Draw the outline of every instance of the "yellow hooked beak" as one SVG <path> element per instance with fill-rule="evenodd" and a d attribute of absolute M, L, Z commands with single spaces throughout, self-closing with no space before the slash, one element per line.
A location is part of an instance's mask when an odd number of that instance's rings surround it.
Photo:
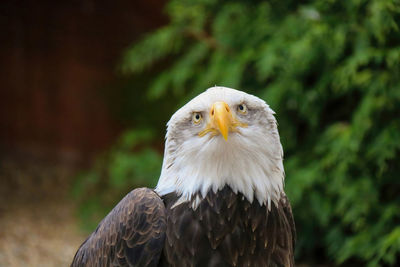
<path fill-rule="evenodd" d="M 247 125 L 239 122 L 233 115 L 228 104 L 222 101 L 218 101 L 213 104 L 211 108 L 209 113 L 210 119 L 205 129 L 199 133 L 199 136 L 203 136 L 209 132 L 214 132 L 212 133 L 216 135 L 219 131 L 225 140 L 227 141 L 228 137 L 229 131 L 236 131 L 236 127 L 239 126 L 243 127 L 247 127 Z"/>

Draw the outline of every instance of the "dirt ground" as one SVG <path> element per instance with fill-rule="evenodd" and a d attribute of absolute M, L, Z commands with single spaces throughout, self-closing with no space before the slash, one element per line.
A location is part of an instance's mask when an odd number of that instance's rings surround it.
<path fill-rule="evenodd" d="M 69 266 L 76 251 L 87 235 L 79 231 L 78 222 L 76 217 L 74 203 L 69 194 L 71 182 L 75 172 L 73 167 L 64 164 L 46 163 L 30 159 L 24 160 L 9 158 L 0 158 L 0 267 L 7 266 Z"/>

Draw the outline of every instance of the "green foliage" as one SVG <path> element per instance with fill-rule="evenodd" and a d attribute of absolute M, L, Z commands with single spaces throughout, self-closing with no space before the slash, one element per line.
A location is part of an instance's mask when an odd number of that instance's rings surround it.
<path fill-rule="evenodd" d="M 399 157 L 400 153 L 400 2 L 396 0 L 367 0 L 331 1 L 314 0 L 303 2 L 286 0 L 256 1 L 170 0 L 166 10 L 171 22 L 127 49 L 121 69 L 126 73 L 136 75 L 162 64 L 164 68 L 145 84 L 147 101 L 162 101 L 173 95 L 181 104 L 211 86 L 220 85 L 241 89 L 264 98 L 276 112 L 285 153 L 286 191 L 292 203 L 298 231 L 297 259 L 301 262 L 333 262 L 337 264 L 359 264 L 373 266 L 398 264 L 400 252 L 400 181 L 397 177 L 400 173 Z M 101 167 L 109 170 L 108 185 L 118 188 L 124 185 L 131 167 L 146 157 L 141 152 L 119 157 L 116 151 L 109 164 Z M 159 160 L 154 154 L 147 157 L 148 163 L 158 165 Z M 143 181 L 144 173 L 132 176 Z M 176 102 L 169 107 L 178 107 Z M 119 167 L 112 166 L 118 161 Z"/>
<path fill-rule="evenodd" d="M 128 130 L 120 137 L 112 148 L 98 158 L 91 170 L 81 173 L 77 180 L 73 188 L 73 194 L 79 201 L 79 211 L 84 223 L 83 227 L 88 230 L 93 230 L 101 218 L 129 192 L 137 187 L 146 186 L 155 186 L 160 173 L 162 158 L 160 152 L 151 147 L 151 141 L 155 135 L 148 129 L 137 130 Z"/>

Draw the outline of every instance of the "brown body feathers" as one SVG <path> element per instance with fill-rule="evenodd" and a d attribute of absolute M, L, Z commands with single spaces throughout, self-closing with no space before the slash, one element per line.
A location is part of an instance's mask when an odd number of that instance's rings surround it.
<path fill-rule="evenodd" d="M 110 213 L 80 247 L 73 261 L 72 266 L 174 266 L 178 267 L 199 266 L 294 266 L 293 255 L 295 235 L 295 228 L 290 205 L 286 196 L 282 196 L 278 204 L 272 203 L 269 211 L 265 205 L 260 205 L 257 200 L 251 203 L 240 193 L 234 193 L 228 185 L 216 193 L 210 191 L 205 198 L 201 199 L 195 211 L 189 201 L 173 207 L 178 198 L 175 193 L 168 194 L 161 199 L 154 191 L 145 188 L 137 189 L 128 194 Z"/>

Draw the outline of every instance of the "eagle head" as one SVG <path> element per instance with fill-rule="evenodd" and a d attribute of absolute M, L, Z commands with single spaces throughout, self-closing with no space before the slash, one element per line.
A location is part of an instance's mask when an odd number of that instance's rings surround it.
<path fill-rule="evenodd" d="M 241 91 L 229 88 L 216 86 L 211 88 L 194 98 L 175 113 L 168 123 L 166 138 L 164 158 L 161 174 L 156 190 L 161 196 L 173 192 L 180 196 L 179 203 L 189 201 L 194 197 L 205 196 L 209 190 L 217 191 L 227 185 L 231 187 L 234 192 L 240 192 L 251 202 L 255 199 L 262 205 L 270 207 L 271 201 L 278 202 L 283 192 L 284 173 L 283 164 L 283 151 L 273 111 L 265 102 L 259 98 Z"/>

